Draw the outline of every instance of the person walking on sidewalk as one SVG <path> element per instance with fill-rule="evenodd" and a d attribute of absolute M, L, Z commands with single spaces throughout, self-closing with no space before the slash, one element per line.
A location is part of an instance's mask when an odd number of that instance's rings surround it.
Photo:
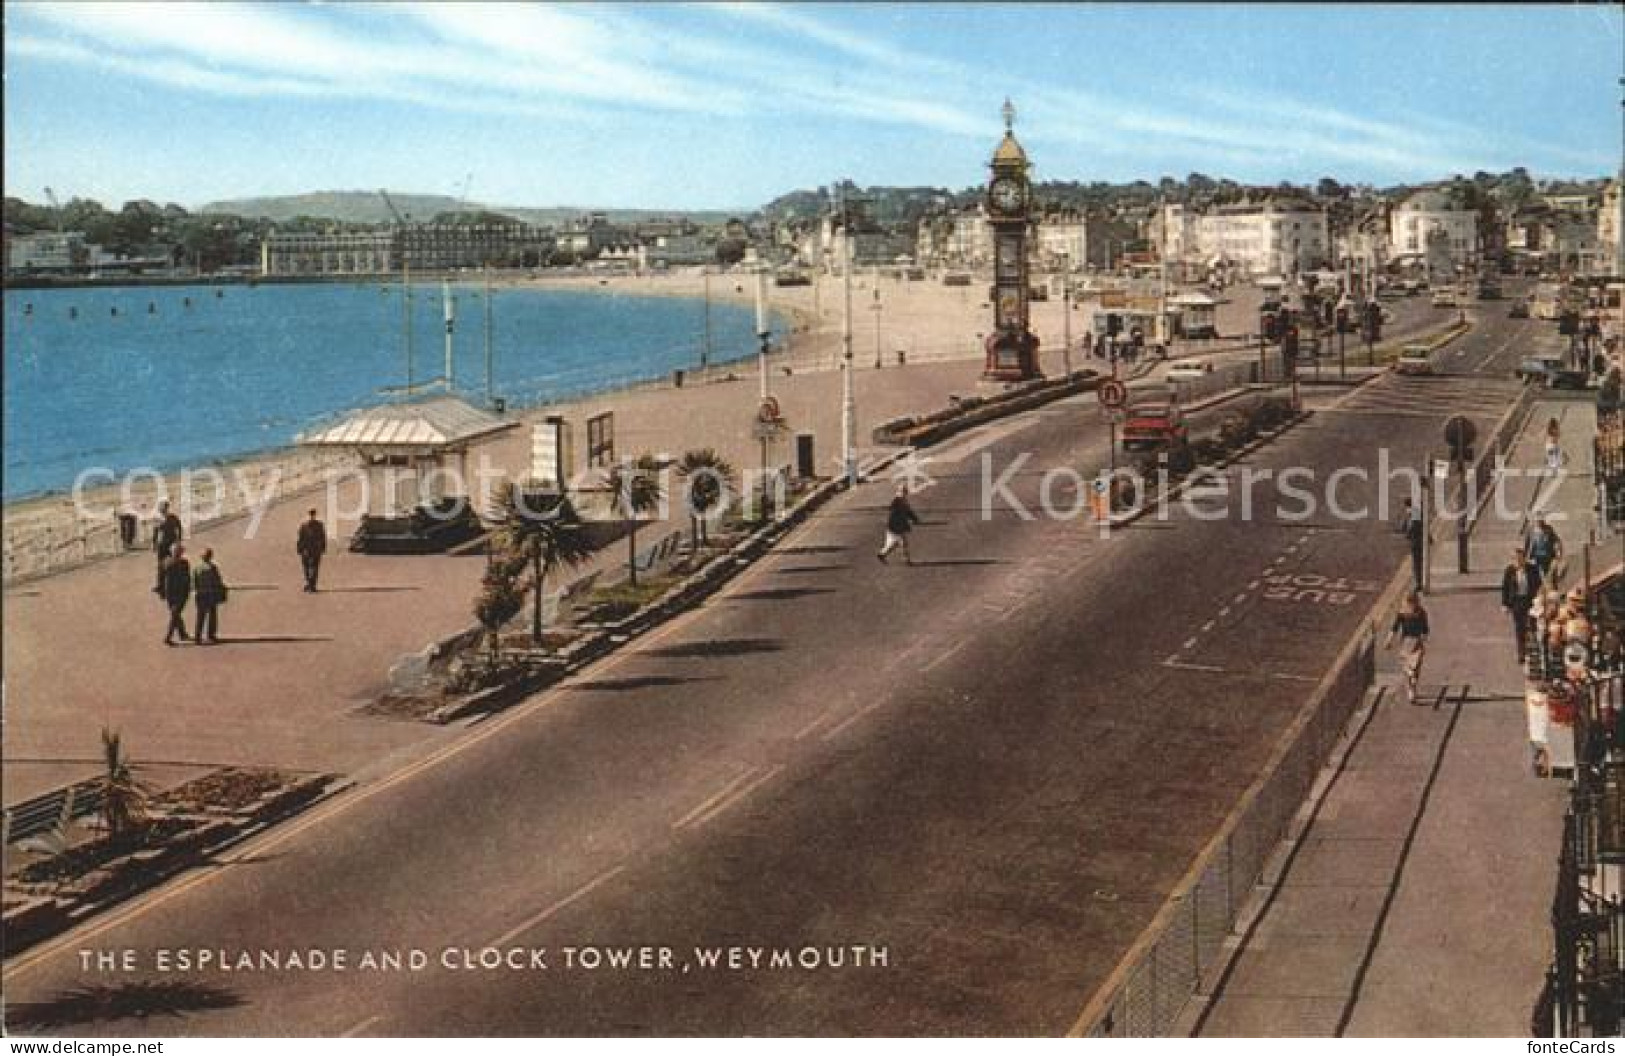
<path fill-rule="evenodd" d="M 213 562 L 214 554 L 213 549 L 207 548 L 202 553 L 200 565 L 193 574 L 194 592 L 197 609 L 194 637 L 197 645 L 218 644 L 218 609 L 227 599 L 227 589 L 220 571 Z"/>
<path fill-rule="evenodd" d="M 1416 703 L 1419 678 L 1425 656 L 1429 627 L 1427 614 L 1415 592 L 1408 594 L 1405 603 L 1396 616 L 1386 643 L 1386 647 L 1392 647 L 1397 637 L 1407 699 L 1411 703 Z"/>
<path fill-rule="evenodd" d="M 1559 419 L 1553 416 L 1549 421 L 1546 428 L 1545 457 L 1546 468 L 1552 472 L 1561 468 L 1564 460 L 1564 456 L 1561 446 L 1561 433 Z"/>
<path fill-rule="evenodd" d="M 160 501 L 157 512 L 158 519 L 153 532 L 153 547 L 157 557 L 157 579 L 153 592 L 165 598 L 164 578 L 167 565 L 172 555 L 178 547 L 183 534 L 183 526 L 178 516 L 171 511 L 169 501 Z"/>
<path fill-rule="evenodd" d="M 308 511 L 308 520 L 300 526 L 297 537 L 296 550 L 301 559 L 305 582 L 304 591 L 313 593 L 317 591 L 317 582 L 321 561 L 327 547 L 327 538 L 324 525 L 317 517 L 317 510 L 313 508 Z"/>
<path fill-rule="evenodd" d="M 889 554 L 899 546 L 903 549 L 906 564 L 913 564 L 908 542 L 908 537 L 914 526 L 921 522 L 908 500 L 908 490 L 906 485 L 899 485 L 888 511 L 887 526 L 883 544 L 876 557 L 884 564 Z"/>
<path fill-rule="evenodd" d="M 1526 647 L 1531 609 L 1541 585 L 1540 572 L 1527 556 L 1521 547 L 1514 547 L 1511 554 L 1511 560 L 1503 572 L 1501 587 L 1501 603 L 1508 611 L 1512 621 L 1517 655 L 1521 664 L 1526 656 Z"/>
<path fill-rule="evenodd" d="M 1414 590 L 1419 593 L 1424 589 L 1425 526 L 1419 512 L 1415 508 L 1411 499 L 1407 498 L 1403 504 L 1400 532 L 1404 535 L 1408 543 L 1411 557 Z"/>
<path fill-rule="evenodd" d="M 1563 546 L 1560 537 L 1544 518 L 1538 518 L 1527 544 L 1528 559 L 1538 568 L 1543 583 L 1548 583 L 1555 588 L 1559 586 L 1562 578 L 1562 568 Z"/>
<path fill-rule="evenodd" d="M 174 646 L 173 637 L 178 634 L 183 641 L 192 640 L 186 631 L 184 611 L 192 589 L 192 580 L 190 564 L 185 557 L 185 548 L 177 543 L 173 549 L 163 571 L 161 582 L 162 596 L 169 610 L 169 621 L 164 644 Z"/>

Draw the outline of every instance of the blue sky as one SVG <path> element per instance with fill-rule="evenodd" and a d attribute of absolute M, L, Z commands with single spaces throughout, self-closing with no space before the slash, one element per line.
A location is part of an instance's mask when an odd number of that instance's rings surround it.
<path fill-rule="evenodd" d="M 43 187 L 111 205 L 140 196 L 194 207 L 212 199 L 327 189 L 377 189 L 460 195 L 491 205 L 750 208 L 784 191 L 849 177 L 861 184 L 965 186 L 982 180 L 1006 95 L 1017 105 L 1017 131 L 1042 178 L 1114 181 L 1198 172 L 1252 182 L 1339 180 L 1381 185 L 1524 165 L 1537 175 L 1604 176 L 1620 167 L 1623 21 L 1618 5 L 954 4 L 319 4 L 11 2 L 5 3 L 5 193 L 43 202 Z"/>

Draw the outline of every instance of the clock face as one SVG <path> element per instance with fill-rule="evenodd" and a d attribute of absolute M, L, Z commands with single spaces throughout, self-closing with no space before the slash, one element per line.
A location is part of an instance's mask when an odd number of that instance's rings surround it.
<path fill-rule="evenodd" d="M 994 207 L 1002 213 L 1013 215 L 1021 212 L 1024 205 L 1024 189 L 1018 180 L 1008 177 L 1001 177 L 993 182 L 990 188 L 990 199 Z"/>

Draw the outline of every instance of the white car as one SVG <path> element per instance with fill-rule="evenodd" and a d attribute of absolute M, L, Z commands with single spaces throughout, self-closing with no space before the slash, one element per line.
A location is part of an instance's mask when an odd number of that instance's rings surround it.
<path fill-rule="evenodd" d="M 1166 374 L 1166 379 L 1169 383 L 1199 380 L 1213 373 L 1213 366 L 1211 362 L 1199 361 L 1195 362 L 1187 361 L 1176 363 L 1170 366 Z"/>

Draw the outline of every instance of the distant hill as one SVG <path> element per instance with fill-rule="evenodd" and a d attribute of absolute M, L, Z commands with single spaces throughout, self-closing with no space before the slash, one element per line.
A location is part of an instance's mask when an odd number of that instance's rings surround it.
<path fill-rule="evenodd" d="M 387 206 L 377 191 L 323 191 L 296 195 L 236 199 L 207 203 L 197 211 L 263 218 L 276 222 L 285 222 L 303 216 L 357 224 L 386 224 L 393 220 Z M 556 226 L 592 211 L 605 212 L 612 222 L 626 223 L 657 218 L 686 218 L 701 224 L 721 223 L 732 217 L 748 215 L 749 211 L 679 211 L 636 209 L 595 209 L 587 207 L 552 207 L 542 208 L 495 206 L 469 202 L 466 209 L 492 212 L 535 224 Z M 408 219 L 426 221 L 438 214 L 465 209 L 463 202 L 450 196 L 390 192 L 390 198 Z"/>

